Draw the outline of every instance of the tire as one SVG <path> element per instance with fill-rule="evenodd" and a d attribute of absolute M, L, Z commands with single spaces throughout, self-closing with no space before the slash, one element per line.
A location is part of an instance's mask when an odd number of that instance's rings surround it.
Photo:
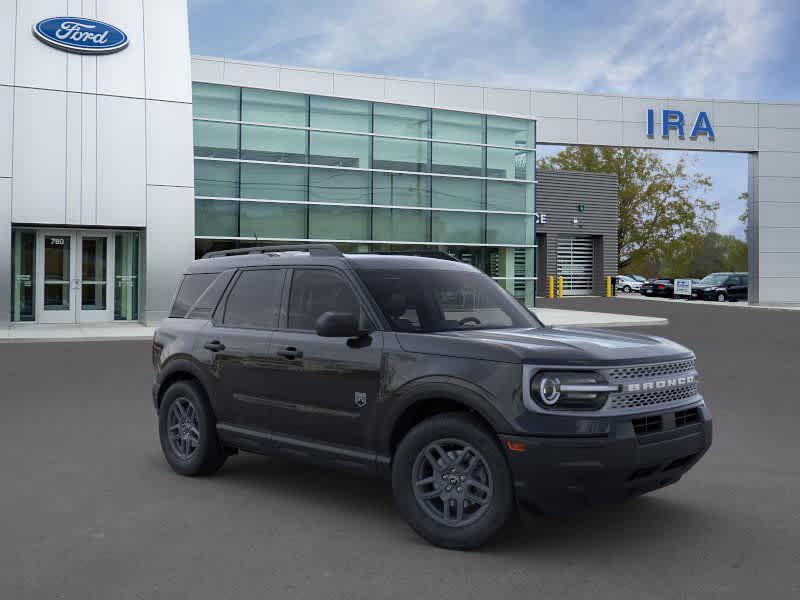
<path fill-rule="evenodd" d="M 477 548 L 491 539 L 506 525 L 513 513 L 514 497 L 511 473 L 497 437 L 475 418 L 463 413 L 447 413 L 435 416 L 417 425 L 401 440 L 393 457 L 392 472 L 392 487 L 398 510 L 412 528 L 422 537 L 432 544 L 443 548 L 465 550 Z"/>
<path fill-rule="evenodd" d="M 203 389 L 194 381 L 178 381 L 170 386 L 165 392 L 159 410 L 159 434 L 162 450 L 166 460 L 174 471 L 184 476 L 200 476 L 213 474 L 225 463 L 227 456 L 225 450 L 217 437 L 215 416 L 211 410 Z M 170 433 L 177 435 L 179 439 L 175 439 Z"/>
<path fill-rule="evenodd" d="M 727 295 L 721 292 L 717 294 L 716 300 L 719 302 L 726 302 L 727 300 Z"/>
<path fill-rule="evenodd" d="M 623 292 L 627 293 L 631 293 L 631 288 L 629 285 L 625 285 L 623 288 Z"/>

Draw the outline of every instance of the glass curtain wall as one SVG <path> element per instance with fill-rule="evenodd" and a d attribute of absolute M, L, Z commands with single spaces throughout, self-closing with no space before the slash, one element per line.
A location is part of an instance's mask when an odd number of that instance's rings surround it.
<path fill-rule="evenodd" d="M 199 255 L 209 250 L 270 242 L 330 241 L 347 250 L 446 251 L 481 268 L 520 298 L 532 302 L 534 230 L 535 122 L 525 119 L 200 83 L 193 85 L 196 207 L 196 250 Z"/>

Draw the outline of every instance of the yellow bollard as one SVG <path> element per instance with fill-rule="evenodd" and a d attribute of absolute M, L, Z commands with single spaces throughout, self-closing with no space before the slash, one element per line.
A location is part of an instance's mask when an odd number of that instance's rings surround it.
<path fill-rule="evenodd" d="M 551 299 L 555 297 L 555 280 L 554 276 L 550 275 L 548 278 L 548 298 L 552 298 Z"/>
<path fill-rule="evenodd" d="M 608 297 L 612 297 L 613 293 L 612 286 L 612 277 L 607 275 L 606 280 L 606 296 Z"/>
<path fill-rule="evenodd" d="M 558 281 L 558 296 L 559 298 L 563 298 L 564 292 L 564 278 L 563 276 L 559 276 Z"/>

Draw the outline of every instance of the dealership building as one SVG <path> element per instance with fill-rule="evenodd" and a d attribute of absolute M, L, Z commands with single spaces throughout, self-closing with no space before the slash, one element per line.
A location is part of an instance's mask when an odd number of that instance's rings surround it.
<path fill-rule="evenodd" d="M 419 80 L 191 56 L 186 0 L 28 0 L 0 2 L 0 269 L 0 322 L 157 321 L 166 315 L 179 276 L 189 261 L 209 250 L 273 243 L 329 241 L 348 251 L 441 250 L 479 267 L 529 305 L 545 275 L 565 274 L 574 293 L 596 292 L 604 276 L 616 274 L 617 181 L 611 176 L 536 172 L 536 144 L 576 144 L 749 153 L 751 302 L 800 304 L 800 105 L 697 99 L 654 98 L 488 87 L 477 84 Z"/>

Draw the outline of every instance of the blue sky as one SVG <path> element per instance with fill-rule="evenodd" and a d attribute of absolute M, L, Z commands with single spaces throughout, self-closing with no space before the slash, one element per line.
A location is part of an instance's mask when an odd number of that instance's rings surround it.
<path fill-rule="evenodd" d="M 434 79 L 440 79 L 519 87 L 652 95 L 800 101 L 800 69 L 796 62 L 800 49 L 800 3 L 795 0 L 704 0 L 596 2 L 587 0 L 526 2 L 515 0 L 407 0 L 403 2 L 321 1 L 265 2 L 261 0 L 189 0 L 192 53 L 275 63 Z M 736 218 L 742 207 L 736 196 L 746 189 L 746 155 L 698 152 L 697 169 L 713 177 L 714 189 L 711 199 L 720 201 L 719 232 L 743 234 Z"/>

